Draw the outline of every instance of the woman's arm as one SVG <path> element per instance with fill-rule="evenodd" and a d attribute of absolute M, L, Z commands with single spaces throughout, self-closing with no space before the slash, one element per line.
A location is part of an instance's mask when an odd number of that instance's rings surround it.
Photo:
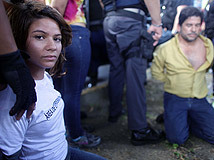
<path fill-rule="evenodd" d="M 61 15 L 64 15 L 65 10 L 68 2 L 68 0 L 54 0 L 51 2 L 51 6 L 56 9 L 58 10 Z"/>

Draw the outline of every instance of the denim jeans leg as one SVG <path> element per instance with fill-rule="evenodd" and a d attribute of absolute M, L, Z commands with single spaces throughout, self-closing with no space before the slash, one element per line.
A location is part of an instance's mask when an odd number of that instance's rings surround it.
<path fill-rule="evenodd" d="M 190 119 L 191 124 L 190 122 L 191 133 L 200 138 L 212 144 L 214 144 L 214 108 L 207 102 L 206 98 L 202 98 L 204 99 L 194 99 L 193 103 L 193 107 L 191 109 L 189 113 Z"/>
<path fill-rule="evenodd" d="M 82 135 L 83 135 L 83 130 L 81 126 L 80 111 L 80 100 L 81 92 L 83 88 L 86 76 L 88 71 L 90 60 L 91 51 L 90 42 L 90 33 L 88 29 L 83 27 L 71 25 L 73 38 L 72 39 L 72 44 L 67 47 L 66 48 L 66 57 L 67 61 L 65 62 L 64 69 L 67 73 L 66 75 L 61 78 L 54 81 L 55 82 L 54 84 L 56 88 L 60 91 L 61 91 L 65 104 L 64 115 L 66 127 L 69 132 L 69 134 L 72 138 L 76 138 Z"/>
<path fill-rule="evenodd" d="M 172 94 L 165 92 L 164 95 L 164 123 L 165 127 L 166 137 L 170 143 L 173 143 L 182 144 L 188 139 L 189 135 L 188 113 L 188 103 L 189 103 L 187 98 L 182 98 Z"/>
<path fill-rule="evenodd" d="M 100 156 L 93 153 L 88 152 L 84 151 L 81 150 L 77 148 L 69 147 L 68 150 L 68 154 L 66 158 L 66 160 L 106 160 L 105 158 Z"/>

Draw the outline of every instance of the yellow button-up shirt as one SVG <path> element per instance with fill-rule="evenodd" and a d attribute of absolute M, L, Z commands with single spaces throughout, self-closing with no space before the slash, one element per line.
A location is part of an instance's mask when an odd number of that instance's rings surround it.
<path fill-rule="evenodd" d="M 178 35 L 177 35 L 167 42 L 157 47 L 154 53 L 154 57 L 151 68 L 151 72 L 153 77 L 158 80 L 164 82 L 164 90 L 169 93 L 177 95 L 177 96 L 187 98 L 187 97 L 194 98 L 194 97 L 199 98 L 204 98 L 207 94 L 208 90 L 205 76 L 207 69 L 211 66 L 213 59 L 213 45 L 211 41 L 203 36 L 200 36 L 204 43 L 206 50 L 206 60 L 204 64 L 200 66 L 196 71 L 191 64 L 185 56 L 181 49 L 179 48 L 178 39 Z"/>

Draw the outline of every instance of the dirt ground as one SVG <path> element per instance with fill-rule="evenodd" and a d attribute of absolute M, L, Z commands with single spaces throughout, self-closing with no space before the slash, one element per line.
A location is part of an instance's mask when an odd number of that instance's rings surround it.
<path fill-rule="evenodd" d="M 113 124 L 107 122 L 108 111 L 108 107 L 109 103 L 107 95 L 107 85 L 104 84 L 103 86 L 100 86 L 95 89 L 92 88 L 92 90 L 82 96 L 81 103 L 82 110 L 86 111 L 89 117 L 83 120 L 83 124 L 88 124 L 94 126 L 95 128 L 94 134 L 101 136 L 102 140 L 101 144 L 97 148 L 91 149 L 84 149 L 88 151 L 95 153 L 104 157 L 110 160 L 214 160 L 214 146 L 206 142 L 191 135 L 189 139 L 185 145 L 179 147 L 175 145 L 170 144 L 165 140 L 158 144 L 145 145 L 141 146 L 133 146 L 130 142 L 130 132 L 127 126 L 127 115 L 122 116 L 117 123 Z M 150 124 L 156 128 L 164 129 L 163 124 L 158 124 L 155 120 L 158 115 L 163 112 L 163 85 L 155 80 L 150 79 L 146 85 L 147 95 L 147 119 Z M 126 109 L 125 99 L 124 97 L 124 106 Z"/>

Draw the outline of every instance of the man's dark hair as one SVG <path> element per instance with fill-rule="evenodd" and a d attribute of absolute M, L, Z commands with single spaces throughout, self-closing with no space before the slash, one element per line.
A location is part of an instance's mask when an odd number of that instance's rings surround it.
<path fill-rule="evenodd" d="M 203 18 L 204 18 L 203 14 L 199 9 L 195 7 L 189 6 L 190 7 L 185 7 L 181 12 L 179 18 L 179 25 L 181 26 L 185 20 L 189 18 L 190 17 L 194 16 L 202 18 L 201 19 L 201 23 L 203 22 Z"/>

